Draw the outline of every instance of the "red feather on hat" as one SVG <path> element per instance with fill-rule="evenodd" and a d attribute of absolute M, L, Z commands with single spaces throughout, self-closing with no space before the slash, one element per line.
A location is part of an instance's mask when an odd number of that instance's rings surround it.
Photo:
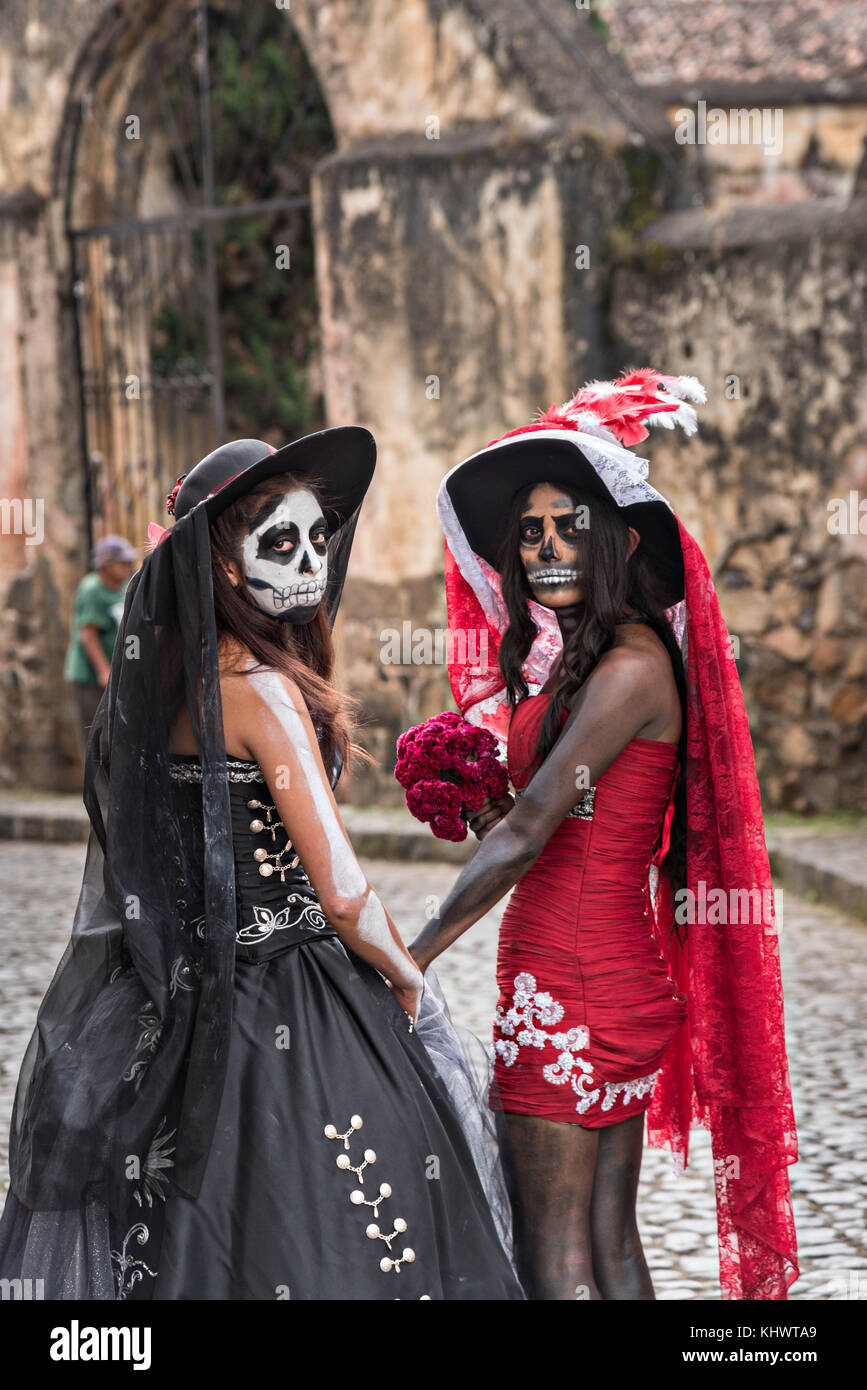
<path fill-rule="evenodd" d="M 508 432 L 503 438 L 544 429 L 571 429 L 598 432 L 601 427 L 624 446 L 628 447 L 647 438 L 649 425 L 661 425 L 670 429 L 679 423 L 687 434 L 693 434 L 698 426 L 695 411 L 688 401 L 703 402 L 707 395 L 697 378 L 668 376 L 647 368 L 625 371 L 613 381 L 593 381 L 586 384 L 568 401 L 559 406 L 553 403 L 546 411 L 539 413 L 534 424 Z"/>

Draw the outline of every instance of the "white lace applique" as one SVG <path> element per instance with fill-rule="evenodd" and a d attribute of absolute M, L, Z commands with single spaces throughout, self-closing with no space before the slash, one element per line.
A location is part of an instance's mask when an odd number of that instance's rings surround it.
<path fill-rule="evenodd" d="M 597 1082 L 592 1064 L 579 1054 L 589 1045 L 589 1030 L 584 1026 L 574 1027 L 564 1032 L 550 1032 L 538 1024 L 555 1024 L 563 1018 L 564 1008 L 549 993 L 537 990 L 537 979 L 527 971 L 515 976 L 512 1006 L 506 1011 L 501 1004 L 497 1007 L 495 1029 L 504 1036 L 495 1039 L 495 1050 L 507 1068 L 516 1062 L 521 1047 L 531 1047 L 540 1050 L 551 1044 L 558 1052 L 556 1061 L 544 1065 L 542 1070 L 545 1080 L 554 1085 L 569 1084 L 579 1098 L 575 1107 L 578 1114 L 584 1114 L 601 1098 L 603 1085 L 605 1094 L 600 1108 L 609 1111 L 620 1096 L 623 1104 L 652 1092 L 657 1073 L 625 1082 L 611 1083 Z"/>
<path fill-rule="evenodd" d="M 600 1107 L 604 1111 L 609 1111 L 620 1096 L 623 1106 L 628 1105 L 630 1101 L 652 1093 L 659 1071 L 626 1082 L 610 1083 L 605 1084 L 605 1096 Z"/>
<path fill-rule="evenodd" d="M 535 977 L 527 971 L 515 976 L 512 1008 L 505 1010 L 498 1004 L 495 1027 L 506 1037 L 495 1040 L 495 1049 L 508 1067 L 514 1064 L 523 1045 L 541 1050 L 550 1044 L 558 1050 L 557 1061 L 543 1066 L 543 1077 L 552 1084 L 562 1085 L 568 1082 L 579 1098 L 575 1109 L 582 1114 L 600 1097 L 600 1091 L 594 1085 L 592 1065 L 578 1054 L 589 1045 L 589 1030 L 585 1027 L 574 1027 L 565 1032 L 549 1032 L 537 1024 L 556 1024 L 563 1017 L 564 1007 L 548 993 L 537 991 Z"/>
<path fill-rule="evenodd" d="M 157 1277 L 158 1271 L 154 1271 L 142 1260 L 134 1258 L 128 1251 L 128 1244 L 133 1237 L 140 1245 L 146 1244 L 149 1238 L 149 1228 L 142 1221 L 133 1225 L 124 1237 L 121 1250 L 109 1252 L 112 1264 L 116 1265 L 115 1276 L 118 1300 L 125 1300 L 145 1273 L 153 1278 Z"/>

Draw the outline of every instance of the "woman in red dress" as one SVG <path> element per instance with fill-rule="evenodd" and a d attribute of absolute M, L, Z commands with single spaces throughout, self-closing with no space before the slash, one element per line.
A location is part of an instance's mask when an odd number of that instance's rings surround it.
<path fill-rule="evenodd" d="M 450 628 L 476 656 L 449 669 L 463 715 L 501 735 L 517 800 L 490 806 L 473 824 L 483 844 L 410 950 L 422 969 L 514 886 L 501 926 L 491 1106 L 504 1112 L 519 1271 L 530 1299 L 654 1298 L 635 1215 L 646 1111 L 650 1108 L 650 1137 L 685 1160 L 689 1127 L 695 1118 L 709 1125 L 714 1136 L 723 1292 L 732 1297 L 783 1298 L 797 1271 L 786 1167 L 796 1152 L 783 1034 L 778 952 L 772 914 L 712 932 L 702 921 L 691 933 L 675 922 L 672 893 L 681 908 L 700 896 L 698 875 L 722 889 L 770 887 L 752 755 L 737 677 L 705 562 L 663 498 L 646 483 L 647 464 L 624 449 L 664 415 L 693 431 L 696 417 L 684 397 L 704 398 L 695 381 L 642 372 L 594 386 L 467 459 L 445 478 L 438 505 L 446 534 Z"/>

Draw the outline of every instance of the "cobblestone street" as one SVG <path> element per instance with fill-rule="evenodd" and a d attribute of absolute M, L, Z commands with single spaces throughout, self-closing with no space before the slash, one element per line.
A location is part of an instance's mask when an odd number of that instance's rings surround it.
<path fill-rule="evenodd" d="M 867 994 L 867 928 L 829 909 L 786 895 L 782 938 L 789 1052 L 802 1157 L 791 1173 L 803 1274 L 789 1296 L 795 1299 L 867 1298 L 867 1160 L 864 1138 L 867 1115 L 867 1038 L 863 1002 Z M 8 1125 L 18 1067 L 34 1022 L 35 1010 L 65 944 L 79 888 L 83 847 L 0 842 L 0 881 L 3 885 L 3 948 L 0 975 L 0 1181 L 6 1186 Z M 642 1233 L 659 1298 L 718 1299 L 719 1293 L 709 1140 L 701 1131 L 693 1136 L 690 1168 L 677 1177 L 668 1153 L 646 1149 L 639 1206 Z M 438 961 L 438 973 L 455 1019 L 488 1041 L 496 994 L 494 979 L 497 915 L 492 912 Z M 408 939 L 423 924 L 427 895 L 444 896 L 458 871 L 448 864 L 366 861 L 367 872 Z M 33 906 L 37 887 L 39 911 Z"/>

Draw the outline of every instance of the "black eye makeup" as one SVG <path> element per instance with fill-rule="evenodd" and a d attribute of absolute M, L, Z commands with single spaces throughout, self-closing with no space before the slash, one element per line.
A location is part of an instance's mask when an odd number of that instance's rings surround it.
<path fill-rule="evenodd" d="M 267 529 L 258 539 L 257 555 L 261 557 L 266 555 L 270 552 L 286 555 L 293 551 L 299 540 L 299 529 L 294 523 L 275 525 Z M 325 554 L 327 547 L 327 529 L 324 517 L 311 527 L 309 535 L 310 544 L 319 554 Z"/>
<path fill-rule="evenodd" d="M 578 532 L 577 521 L 577 513 L 573 512 L 567 515 L 555 517 L 555 525 L 559 535 L 564 538 L 571 540 L 577 539 Z"/>
<path fill-rule="evenodd" d="M 544 534 L 544 518 L 530 515 L 521 518 L 519 529 L 519 536 L 521 544 L 532 546 L 537 545 L 541 540 Z M 553 516 L 555 527 L 559 536 L 573 544 L 577 541 L 578 536 L 577 517 L 577 512 L 573 510 L 567 513 Z"/>
<path fill-rule="evenodd" d="M 263 556 L 270 552 L 287 553 L 293 549 L 298 542 L 299 534 L 297 526 L 293 524 L 279 524 L 268 528 L 258 537 L 257 555 Z"/>

